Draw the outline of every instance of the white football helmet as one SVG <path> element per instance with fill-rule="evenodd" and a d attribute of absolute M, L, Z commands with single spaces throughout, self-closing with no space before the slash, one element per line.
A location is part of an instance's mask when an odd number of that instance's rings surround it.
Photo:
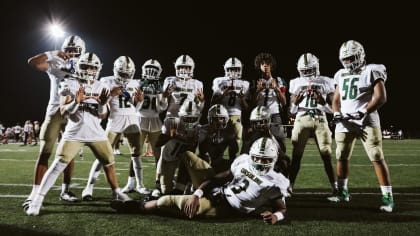
<path fill-rule="evenodd" d="M 271 120 L 271 114 L 269 110 L 264 106 L 256 106 L 252 111 L 250 117 L 250 121 L 251 127 L 255 130 L 259 130 L 268 129 L 270 128 Z"/>
<path fill-rule="evenodd" d="M 187 79 L 191 78 L 194 76 L 193 75 L 195 64 L 192 58 L 188 55 L 182 55 L 178 57 L 175 63 L 176 76 L 180 78 Z"/>
<path fill-rule="evenodd" d="M 77 59 L 78 58 L 82 55 L 85 54 L 85 43 L 79 36 L 75 35 L 71 35 L 66 38 L 65 39 L 62 45 L 61 50 L 70 54 L 70 56 Z"/>
<path fill-rule="evenodd" d="M 159 80 L 161 72 L 162 72 L 162 68 L 160 64 L 157 60 L 153 59 L 149 59 L 143 64 L 142 69 L 142 77 L 143 79 L 154 80 Z"/>
<path fill-rule="evenodd" d="M 234 79 L 240 79 L 242 75 L 242 68 L 243 66 L 241 62 L 238 58 L 234 57 L 231 57 L 225 62 L 224 66 L 225 76 Z"/>
<path fill-rule="evenodd" d="M 352 72 L 356 70 L 365 65 L 365 52 L 363 46 L 358 42 L 353 40 L 349 40 L 349 41 L 344 42 L 340 48 L 339 54 L 339 58 L 344 68 L 345 68 L 350 72 Z M 351 61 L 348 63 L 344 63 L 343 59 L 348 59 Z"/>
<path fill-rule="evenodd" d="M 98 79 L 100 71 L 101 71 L 102 67 L 101 61 L 97 55 L 93 53 L 86 53 L 82 55 L 81 55 L 76 67 L 76 71 L 82 80 L 82 82 L 90 82 L 94 80 Z"/>
<path fill-rule="evenodd" d="M 200 113 L 200 111 L 196 103 L 190 100 L 185 100 L 180 109 L 178 113 L 178 117 L 179 116 L 182 123 L 184 124 L 185 130 L 189 131 L 190 130 L 194 130 L 199 123 Z"/>
<path fill-rule="evenodd" d="M 208 120 L 210 125 L 215 127 L 217 129 L 222 129 L 226 128 L 229 118 L 228 112 L 226 108 L 222 105 L 220 104 L 216 104 L 209 108 L 208 113 Z"/>
<path fill-rule="evenodd" d="M 125 83 L 132 79 L 134 77 L 135 71 L 135 65 L 133 61 L 130 57 L 126 56 L 120 56 L 114 61 L 114 65 L 113 69 L 114 77 L 121 83 Z"/>
<path fill-rule="evenodd" d="M 298 60 L 297 67 L 297 69 L 301 77 L 303 77 L 312 79 L 319 76 L 320 75 L 319 66 L 319 62 L 318 58 L 314 55 L 310 53 L 303 53 Z"/>
<path fill-rule="evenodd" d="M 269 171 L 273 169 L 278 157 L 278 151 L 277 144 L 270 138 L 264 137 L 258 139 L 252 144 L 249 153 L 250 157 L 251 155 L 252 165 L 253 169 L 260 175 L 266 175 Z"/>

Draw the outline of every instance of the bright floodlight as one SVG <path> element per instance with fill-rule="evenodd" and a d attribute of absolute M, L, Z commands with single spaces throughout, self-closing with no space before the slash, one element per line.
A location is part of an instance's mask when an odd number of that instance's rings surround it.
<path fill-rule="evenodd" d="M 65 33 L 61 27 L 60 25 L 56 24 L 52 24 L 52 26 L 51 24 L 49 28 L 50 34 L 51 34 L 53 38 L 57 39 L 63 37 Z"/>

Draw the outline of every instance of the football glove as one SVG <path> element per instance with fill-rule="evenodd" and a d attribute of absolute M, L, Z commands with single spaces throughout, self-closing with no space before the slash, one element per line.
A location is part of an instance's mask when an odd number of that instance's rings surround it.
<path fill-rule="evenodd" d="M 342 121 L 344 117 L 343 116 L 341 112 L 334 112 L 333 119 L 332 118 L 333 123 L 337 123 Z"/>

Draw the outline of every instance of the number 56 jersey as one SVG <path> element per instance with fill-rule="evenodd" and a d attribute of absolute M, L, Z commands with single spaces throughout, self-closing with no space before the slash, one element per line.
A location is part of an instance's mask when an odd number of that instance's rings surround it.
<path fill-rule="evenodd" d="M 287 188 L 289 185 L 289 180 L 281 174 L 270 170 L 266 175 L 258 175 L 256 171 L 253 170 L 251 158 L 248 154 L 243 154 L 235 159 L 231 166 L 231 171 L 233 174 L 233 180 L 228 185 L 223 188 L 226 199 L 232 207 L 242 212 L 247 213 L 254 211 L 262 206 L 267 204 L 276 199 L 281 198 L 287 194 Z"/>

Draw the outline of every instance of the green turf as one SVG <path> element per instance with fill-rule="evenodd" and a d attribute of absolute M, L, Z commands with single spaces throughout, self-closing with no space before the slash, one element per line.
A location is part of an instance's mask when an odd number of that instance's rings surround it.
<path fill-rule="evenodd" d="M 21 205 L 26 196 L 30 191 L 34 165 L 39 147 L 26 146 L 22 147 L 14 144 L 0 145 L 0 235 L 206 235 L 379 235 L 418 235 L 420 231 L 420 172 L 420 140 L 384 140 L 384 151 L 391 173 L 396 204 L 395 212 L 388 214 L 377 212 L 380 201 L 380 192 L 374 171 L 359 141 L 356 145 L 352 158 L 349 185 L 352 200 L 345 204 L 330 204 L 325 199 L 329 192 L 329 185 L 316 149 L 312 140 L 305 151 L 301 169 L 295 184 L 295 195 L 287 200 L 288 212 L 288 220 L 282 224 L 272 226 L 266 225 L 258 218 L 207 219 L 191 220 L 154 215 L 142 215 L 116 214 L 109 206 L 111 193 L 102 174 L 94 192 L 95 202 L 64 203 L 58 199 L 61 177 L 47 195 L 40 216 L 30 217 L 24 214 Z M 84 161 L 77 157 L 72 189 L 79 198 L 94 157 L 86 147 Z M 129 156 L 127 146 L 122 146 L 123 155 L 117 157 L 117 175 L 120 186 L 124 186 L 127 180 Z M 144 157 L 143 161 L 145 168 L 145 185 L 153 188 L 154 170 L 153 158 Z M 287 153 L 292 152 L 289 139 Z M 131 197 L 138 198 L 138 194 L 130 193 Z"/>

